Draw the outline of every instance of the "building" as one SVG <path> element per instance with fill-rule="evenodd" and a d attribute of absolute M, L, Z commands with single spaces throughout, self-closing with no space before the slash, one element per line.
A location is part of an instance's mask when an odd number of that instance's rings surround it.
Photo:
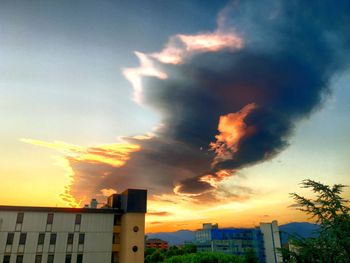
<path fill-rule="evenodd" d="M 228 254 L 240 255 L 241 256 L 250 251 L 254 251 L 260 263 L 278 263 L 282 262 L 282 258 L 277 249 L 282 247 L 281 246 L 277 221 L 273 221 L 272 223 L 261 223 L 259 228 L 234 228 L 220 229 L 217 224 L 213 224 L 207 223 L 203 224 L 203 229 L 196 231 L 196 243 L 198 251 L 203 251 L 220 252 Z"/>
<path fill-rule="evenodd" d="M 270 223 L 260 223 L 260 229 L 263 234 L 264 239 L 264 243 L 266 260 L 267 263 L 276 263 L 283 262 L 282 254 L 278 252 L 278 249 L 281 249 L 281 242 L 280 233 L 277 221 L 276 222 L 275 220 Z"/>
<path fill-rule="evenodd" d="M 169 245 L 168 247 L 168 242 L 160 239 L 154 238 L 150 239 L 147 239 L 146 242 L 146 247 L 148 248 L 165 249 L 165 250 L 168 249 Z"/>
<path fill-rule="evenodd" d="M 0 206 L 0 263 L 62 263 L 111 263 L 127 263 L 132 262 L 139 263 L 144 262 L 144 232 L 147 197 L 147 190 L 129 189 L 120 194 L 115 194 L 108 198 L 108 204 L 102 208 L 66 208 L 46 207 Z"/>

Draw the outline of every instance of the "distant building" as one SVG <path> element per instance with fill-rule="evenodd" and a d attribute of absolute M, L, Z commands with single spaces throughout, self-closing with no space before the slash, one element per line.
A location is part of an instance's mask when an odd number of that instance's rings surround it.
<path fill-rule="evenodd" d="M 279 263 L 283 261 L 277 250 L 281 245 L 277 221 L 273 221 L 272 223 L 261 223 L 259 228 L 234 228 L 220 229 L 217 224 L 213 224 L 207 223 L 203 224 L 203 229 L 196 231 L 196 243 L 198 251 L 203 251 L 220 252 L 228 254 L 241 255 L 245 255 L 248 251 L 253 250 L 258 258 L 260 263 Z"/>
<path fill-rule="evenodd" d="M 152 239 L 147 239 L 146 242 L 146 247 L 149 248 L 164 249 L 168 249 L 169 245 L 168 247 L 168 242 L 160 239 L 154 238 Z"/>
<path fill-rule="evenodd" d="M 147 190 L 129 189 L 120 194 L 112 195 L 108 200 L 108 204 L 104 208 L 68 208 L 46 207 L 6 206 L 0 206 L 0 262 L 5 263 L 95 263 L 130 263 L 144 263 L 144 231 L 147 196 Z M 91 206 L 96 207 L 96 199 Z"/>

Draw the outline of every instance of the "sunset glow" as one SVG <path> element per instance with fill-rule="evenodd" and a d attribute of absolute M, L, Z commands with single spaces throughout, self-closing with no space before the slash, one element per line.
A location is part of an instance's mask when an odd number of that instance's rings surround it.
<path fill-rule="evenodd" d="M 248 127 L 244 121 L 244 120 L 250 112 L 256 108 L 256 105 L 253 103 L 245 106 L 239 112 L 235 113 L 230 113 L 226 115 L 220 116 L 218 128 L 219 134 L 215 136 L 217 142 L 212 142 L 210 145 L 211 149 L 216 152 L 216 156 L 215 160 L 223 160 L 231 158 L 234 153 L 238 150 L 239 144 L 240 139 L 244 136 L 246 136 L 250 133 L 254 132 L 254 127 Z"/>
<path fill-rule="evenodd" d="M 4 1 L 0 5 L 0 87 L 1 91 L 0 160 L 0 205 L 16 205 L 66 207 L 82 207 L 95 198 L 101 207 L 110 195 L 129 189 L 146 189 L 148 196 L 148 213 L 146 217 L 146 232 L 171 231 L 200 228 L 202 223 L 217 223 L 224 227 L 234 226 L 245 227 L 276 219 L 281 224 L 294 221 L 312 221 L 308 217 L 296 211 L 290 196 L 292 192 L 308 193 L 299 187 L 301 181 L 308 178 L 327 184 L 350 184 L 350 111 L 349 30 L 345 26 L 350 16 L 346 9 L 331 2 L 314 4 L 300 1 L 165 1 Z M 347 187 L 345 196 L 350 197 Z"/>

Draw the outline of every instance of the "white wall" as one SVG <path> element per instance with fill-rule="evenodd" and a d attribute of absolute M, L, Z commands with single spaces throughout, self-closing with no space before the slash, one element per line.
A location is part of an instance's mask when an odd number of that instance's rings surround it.
<path fill-rule="evenodd" d="M 264 244 L 265 249 L 266 263 L 279 263 L 283 262 L 281 254 L 277 250 L 281 248 L 281 245 L 279 233 L 279 228 L 277 222 L 278 221 L 272 221 L 272 223 L 260 223 L 260 229 L 263 234 Z"/>
<path fill-rule="evenodd" d="M 59 263 L 64 262 L 65 254 L 72 254 L 72 262 L 76 262 L 76 256 L 78 252 L 78 241 L 79 233 L 85 233 L 85 241 L 80 253 L 84 254 L 83 263 L 106 263 L 111 261 L 112 240 L 113 226 L 113 214 L 105 213 L 82 213 L 82 219 L 79 231 L 74 232 L 75 226 L 75 213 L 67 212 L 55 212 L 52 227 L 52 231 L 46 232 L 45 241 L 43 248 L 43 258 L 42 262 L 47 262 L 47 254 L 49 247 L 50 233 L 52 232 L 57 233 L 57 238 L 54 252 L 55 258 L 55 262 Z M 24 262 L 33 262 L 37 253 L 37 248 L 38 236 L 40 232 L 45 232 L 47 216 L 48 212 L 24 212 L 24 217 L 21 232 L 27 232 L 27 238 L 24 250 Z M 15 233 L 14 241 L 12 246 L 11 263 L 15 262 L 17 252 L 19 248 L 18 244 L 19 240 L 20 232 L 15 232 L 16 227 L 17 212 L 13 211 L 0 211 L 0 221 L 2 220 L 0 227 L 0 262 L 2 262 L 5 251 L 7 235 L 10 231 Z M 72 253 L 67 252 L 67 241 L 68 233 L 74 233 L 74 239 L 72 249 Z"/>

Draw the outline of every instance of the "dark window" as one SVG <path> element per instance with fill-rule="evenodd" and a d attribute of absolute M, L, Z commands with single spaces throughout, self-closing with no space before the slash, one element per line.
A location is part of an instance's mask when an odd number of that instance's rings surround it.
<path fill-rule="evenodd" d="M 40 245 L 44 244 L 45 238 L 45 233 L 39 233 L 38 240 L 38 245 Z"/>
<path fill-rule="evenodd" d="M 20 234 L 19 245 L 25 245 L 26 241 L 27 233 L 22 233 Z"/>
<path fill-rule="evenodd" d="M 75 223 L 76 224 L 80 225 L 81 223 L 81 219 L 82 215 L 80 214 L 76 214 Z"/>
<path fill-rule="evenodd" d="M 71 256 L 71 254 L 67 254 L 65 258 L 65 263 L 71 263 L 72 254 Z"/>
<path fill-rule="evenodd" d="M 36 255 L 35 259 L 35 263 L 42 263 L 42 255 Z"/>
<path fill-rule="evenodd" d="M 51 233 L 50 238 L 50 245 L 55 245 L 56 243 L 57 234 L 55 233 Z"/>
<path fill-rule="evenodd" d="M 69 233 L 68 236 L 67 240 L 67 244 L 73 244 L 74 237 L 74 233 Z"/>
<path fill-rule="evenodd" d="M 17 255 L 16 262 L 17 263 L 23 263 L 23 255 Z"/>
<path fill-rule="evenodd" d="M 118 233 L 114 233 L 113 236 L 113 244 L 120 244 L 120 234 Z"/>
<path fill-rule="evenodd" d="M 19 213 L 18 212 L 17 217 L 16 223 L 18 224 L 22 224 L 23 223 L 24 213 Z"/>
<path fill-rule="evenodd" d="M 77 257 L 77 263 L 82 263 L 83 261 L 83 254 L 78 254 Z"/>
<path fill-rule="evenodd" d="M 133 246 L 132 249 L 133 252 L 137 252 L 138 251 L 138 247 L 137 246 Z"/>
<path fill-rule="evenodd" d="M 10 255 L 5 255 L 3 259 L 3 263 L 10 263 Z"/>
<path fill-rule="evenodd" d="M 79 244 L 84 244 L 85 238 L 85 234 L 84 233 L 80 233 L 79 236 Z"/>
<path fill-rule="evenodd" d="M 47 263 L 53 263 L 54 261 L 54 255 L 50 254 L 52 255 L 48 255 Z"/>
<path fill-rule="evenodd" d="M 47 224 L 52 224 L 53 223 L 54 215 L 55 214 L 49 213 L 47 216 Z"/>
<path fill-rule="evenodd" d="M 112 262 L 114 263 L 115 262 L 119 262 L 119 253 L 117 252 L 113 252 L 112 255 Z"/>
<path fill-rule="evenodd" d="M 121 215 L 114 215 L 114 225 L 121 225 Z"/>
<path fill-rule="evenodd" d="M 7 238 L 6 245 L 12 245 L 13 244 L 14 234 L 15 233 L 8 233 Z"/>

